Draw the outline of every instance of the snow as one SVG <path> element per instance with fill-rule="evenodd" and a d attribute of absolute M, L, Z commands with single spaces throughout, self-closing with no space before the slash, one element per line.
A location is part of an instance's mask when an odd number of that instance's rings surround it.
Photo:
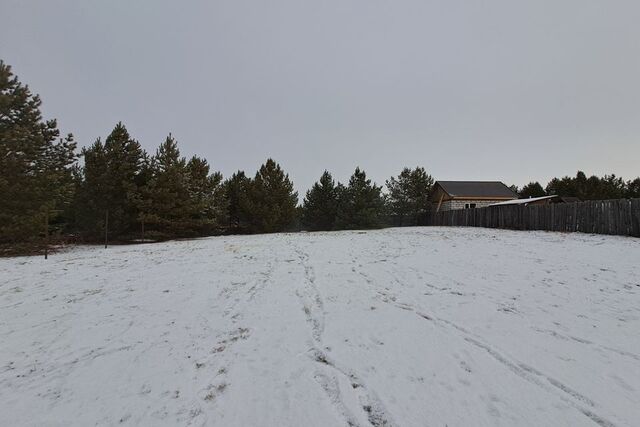
<path fill-rule="evenodd" d="M 532 198 L 527 198 L 510 200 L 489 205 L 490 206 L 516 205 L 518 205 L 522 204 L 526 205 L 533 202 L 549 199 L 553 199 L 559 196 L 553 195 L 550 196 L 544 196 Z"/>
<path fill-rule="evenodd" d="M 640 239 L 579 234 L 429 227 L 357 232 L 311 233 L 221 237 L 147 245 L 75 248 L 45 259 L 32 257 L 0 259 L 0 426 L 142 425 L 155 426 L 370 426 L 639 426 L 640 421 Z"/>

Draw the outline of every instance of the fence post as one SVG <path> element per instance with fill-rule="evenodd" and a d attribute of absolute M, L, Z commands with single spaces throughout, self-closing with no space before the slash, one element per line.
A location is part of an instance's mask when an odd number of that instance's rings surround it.
<path fill-rule="evenodd" d="M 105 215 L 105 237 L 104 235 L 105 240 L 104 241 L 104 245 L 105 249 L 107 248 L 108 244 L 108 227 L 109 215 L 109 211 L 107 208 Z"/>
<path fill-rule="evenodd" d="M 44 229 L 45 235 L 45 240 L 44 257 L 46 261 L 48 258 L 49 235 L 49 209 L 47 209 L 45 215 L 45 231 Z"/>

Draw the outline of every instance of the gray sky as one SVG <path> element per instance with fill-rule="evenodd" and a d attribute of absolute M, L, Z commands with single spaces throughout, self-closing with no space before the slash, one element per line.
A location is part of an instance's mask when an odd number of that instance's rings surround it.
<path fill-rule="evenodd" d="M 89 1 L 0 0 L 0 57 L 13 66 L 14 72 L 43 98 L 45 116 L 57 118 L 63 132 L 73 132 L 82 146 L 106 135 L 120 119 L 150 153 L 172 132 L 179 142 L 184 155 L 200 154 L 226 175 L 240 168 L 252 174 L 269 155 L 278 160 L 303 192 L 327 169 L 344 181 L 358 164 L 379 184 L 405 166 L 423 165 L 436 179 L 500 180 L 518 185 L 583 170 L 588 174 L 616 173 L 628 179 L 640 175 L 640 2 L 607 0 L 465 0 L 367 0 Z"/>

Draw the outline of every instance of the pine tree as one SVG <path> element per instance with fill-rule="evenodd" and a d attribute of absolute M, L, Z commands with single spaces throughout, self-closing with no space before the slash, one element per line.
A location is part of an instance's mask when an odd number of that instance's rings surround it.
<path fill-rule="evenodd" d="M 600 184 L 598 189 L 599 197 L 604 200 L 615 199 L 619 199 L 624 197 L 626 190 L 626 184 L 621 177 L 617 177 L 614 173 L 610 175 L 604 175 L 604 177 L 600 179 Z"/>
<path fill-rule="evenodd" d="M 13 74 L 10 67 L 0 60 L 0 243 L 34 242 L 38 240 L 45 223 L 45 218 L 63 210 L 72 197 L 73 187 L 72 165 L 76 162 L 75 145 L 72 135 L 58 141 L 59 131 L 55 120 L 43 121 L 40 110 L 41 101 L 38 95 L 33 95 L 27 86 L 23 86 Z"/>
<path fill-rule="evenodd" d="M 165 237 L 186 236 L 191 234 L 189 221 L 190 211 L 190 197 L 188 189 L 188 179 L 186 167 L 186 159 L 180 155 L 176 140 L 170 134 L 157 150 L 151 161 L 152 177 L 149 183 L 149 194 L 150 206 L 144 221 L 148 224 L 149 229 L 157 232 L 158 236 Z"/>
<path fill-rule="evenodd" d="M 312 231 L 328 230 L 332 230 L 335 224 L 338 206 L 338 191 L 334 181 L 330 173 L 325 170 L 321 177 L 306 194 L 303 204 L 301 213 L 303 226 Z"/>
<path fill-rule="evenodd" d="M 226 223 L 227 203 L 222 182 L 223 177 L 221 173 L 217 172 L 210 174 L 210 167 L 206 160 L 193 156 L 186 165 L 188 194 L 189 194 L 189 211 L 191 226 L 199 235 L 206 235 L 221 231 L 222 227 Z"/>
<path fill-rule="evenodd" d="M 106 192 L 107 184 L 107 163 L 104 145 L 99 137 L 90 147 L 86 147 L 82 149 L 81 155 L 84 159 L 84 166 L 77 171 L 78 183 L 75 200 L 73 205 L 75 213 L 75 225 L 78 230 L 91 237 L 98 237 L 104 230 L 104 221 L 108 205 L 106 198 L 102 197 Z"/>
<path fill-rule="evenodd" d="M 147 240 L 154 237 L 153 232 L 149 235 L 149 221 L 152 214 L 152 200 L 151 195 L 154 172 L 153 159 L 144 150 L 139 173 L 136 178 L 136 185 L 138 190 L 135 194 L 134 202 L 137 212 L 137 222 L 139 226 L 139 239 Z M 134 231 L 133 236 L 137 235 Z"/>
<path fill-rule="evenodd" d="M 640 198 L 640 176 L 632 181 L 627 181 L 626 185 L 625 196 L 627 198 Z"/>
<path fill-rule="evenodd" d="M 294 190 L 293 185 L 288 176 L 273 159 L 269 159 L 260 168 L 249 188 L 249 196 L 251 207 L 251 216 L 250 223 L 252 232 L 265 233 L 284 231 L 292 226 L 296 218 L 297 194 Z"/>
<path fill-rule="evenodd" d="M 393 177 L 386 181 L 386 185 L 389 192 L 388 201 L 389 210 L 395 224 L 400 226 L 417 225 L 422 222 L 429 209 L 429 203 L 428 199 L 430 195 L 434 180 L 422 167 L 417 167 L 413 170 L 405 167 L 397 178 Z"/>
<path fill-rule="evenodd" d="M 371 180 L 366 178 L 366 173 L 358 167 L 350 178 L 348 186 L 339 191 L 340 194 L 336 224 L 336 228 L 341 229 L 364 229 L 381 227 L 384 222 L 384 218 L 385 202 L 381 192 L 381 187 L 372 184 Z"/>
<path fill-rule="evenodd" d="M 576 185 L 576 180 L 570 177 L 566 176 L 562 178 L 554 178 L 546 185 L 545 192 L 550 195 L 566 196 L 571 197 L 580 197 L 579 192 Z M 578 177 L 580 174 L 585 175 L 581 172 L 578 172 Z M 586 177 L 584 179 L 586 182 Z"/>
<path fill-rule="evenodd" d="M 105 141 L 105 151 L 107 162 L 107 187 L 109 218 L 109 228 L 115 236 L 122 235 L 133 231 L 138 221 L 138 211 L 136 201 L 141 184 L 139 177 L 143 160 L 145 155 L 139 143 L 131 137 L 123 124 L 119 122 Z"/>
<path fill-rule="evenodd" d="M 249 232 L 249 224 L 251 216 L 251 204 L 249 194 L 252 184 L 252 180 L 246 176 L 243 171 L 238 171 L 224 182 L 223 186 L 227 209 L 226 220 L 227 218 L 227 232 L 236 234 Z"/>
<path fill-rule="evenodd" d="M 538 181 L 534 182 L 530 182 L 521 189 L 518 193 L 520 198 L 530 198 L 541 197 L 546 196 L 546 192 Z"/>
<path fill-rule="evenodd" d="M 142 186 L 147 185 L 144 181 L 143 167 L 146 156 L 139 143 L 131 138 L 123 123 L 118 123 L 103 144 L 99 138 L 91 147 L 83 149 L 84 165 L 82 172 L 83 180 L 77 200 L 78 204 L 77 209 L 79 213 L 78 223 L 80 230 L 90 237 L 95 238 L 103 234 L 108 211 L 109 234 L 112 238 L 125 237 L 136 231 L 140 218 L 139 210 Z"/>
<path fill-rule="evenodd" d="M 601 178 L 594 175 L 587 178 L 584 172 L 578 171 L 574 178 L 566 176 L 562 178 L 553 178 L 548 184 L 546 188 L 546 192 L 551 195 L 555 195 L 577 197 L 583 200 L 595 200 L 618 199 L 624 197 L 628 190 L 628 183 L 613 174 L 611 175 L 605 175 Z"/>

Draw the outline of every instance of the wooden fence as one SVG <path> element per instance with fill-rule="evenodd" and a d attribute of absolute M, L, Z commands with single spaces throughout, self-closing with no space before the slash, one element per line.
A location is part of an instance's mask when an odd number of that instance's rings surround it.
<path fill-rule="evenodd" d="M 427 218 L 427 225 L 436 226 L 464 226 L 511 229 L 520 230 L 540 230 L 590 233 L 633 236 L 640 237 L 640 199 L 622 199 L 618 200 L 590 201 L 563 204 L 535 205 L 528 206 L 516 205 L 495 206 L 483 208 L 433 212 Z"/>

